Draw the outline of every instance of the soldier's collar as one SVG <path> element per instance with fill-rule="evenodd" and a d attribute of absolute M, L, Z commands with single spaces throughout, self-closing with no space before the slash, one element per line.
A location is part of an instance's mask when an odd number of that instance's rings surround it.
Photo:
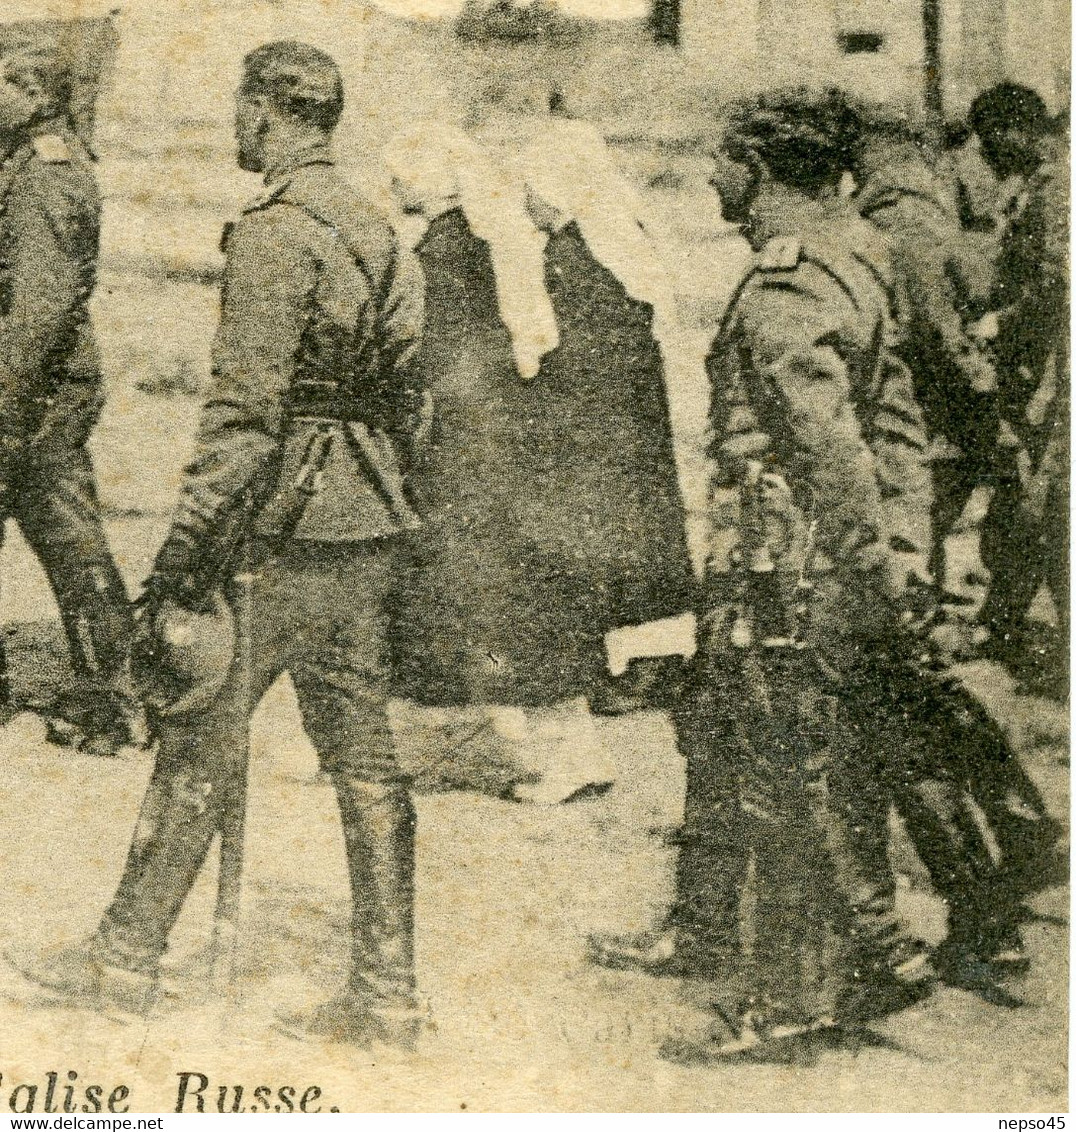
<path fill-rule="evenodd" d="M 290 184 L 295 173 L 303 168 L 314 165 L 334 165 L 335 161 L 330 146 L 326 143 L 316 143 L 292 155 L 280 164 L 267 171 L 265 175 L 265 189 L 245 207 L 244 212 L 255 211 L 264 208 L 282 195 Z"/>
<path fill-rule="evenodd" d="M 265 182 L 267 191 L 271 190 L 278 182 L 289 178 L 299 169 L 309 165 L 318 164 L 331 165 L 335 163 L 331 148 L 327 142 L 317 142 L 294 153 L 278 165 L 266 171 Z"/>

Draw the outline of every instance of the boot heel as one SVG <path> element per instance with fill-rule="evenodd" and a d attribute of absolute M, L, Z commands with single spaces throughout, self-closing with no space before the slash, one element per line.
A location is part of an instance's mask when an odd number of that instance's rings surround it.
<path fill-rule="evenodd" d="M 423 1032 L 430 1024 L 429 1012 L 416 1004 L 393 1006 L 395 1005 L 373 1004 L 368 1009 L 369 1016 L 376 1031 L 377 1040 L 384 1044 L 409 1052 L 414 1051 Z"/>
<path fill-rule="evenodd" d="M 150 1013 L 157 1000 L 158 994 L 158 986 L 156 980 L 147 975 L 112 966 L 102 966 L 100 970 L 98 993 L 101 1002 L 115 1008 L 122 1013 L 145 1017 Z"/>

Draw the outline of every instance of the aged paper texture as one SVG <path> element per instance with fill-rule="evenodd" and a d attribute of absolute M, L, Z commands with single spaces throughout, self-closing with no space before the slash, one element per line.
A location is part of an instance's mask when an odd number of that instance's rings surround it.
<path fill-rule="evenodd" d="M 1058 1112 L 1068 1108 L 1068 4 L 1063 0 L 130 0 L 0 0 L 0 644 L 0 1114 L 312 1111 Z"/>

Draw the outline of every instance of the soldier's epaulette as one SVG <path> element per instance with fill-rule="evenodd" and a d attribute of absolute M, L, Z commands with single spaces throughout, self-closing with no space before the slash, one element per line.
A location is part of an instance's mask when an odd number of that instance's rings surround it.
<path fill-rule="evenodd" d="M 248 203 L 243 209 L 243 213 L 249 213 L 265 209 L 279 199 L 283 194 L 289 182 L 284 180 L 268 188 Z"/>
<path fill-rule="evenodd" d="M 48 164 L 62 164 L 71 162 L 71 153 L 65 140 L 59 134 L 44 134 L 32 138 L 32 147 L 38 159 Z"/>
<path fill-rule="evenodd" d="M 801 261 L 803 250 L 801 241 L 795 236 L 782 236 L 770 239 L 759 252 L 755 264 L 756 269 L 764 272 L 787 271 L 796 268 Z"/>

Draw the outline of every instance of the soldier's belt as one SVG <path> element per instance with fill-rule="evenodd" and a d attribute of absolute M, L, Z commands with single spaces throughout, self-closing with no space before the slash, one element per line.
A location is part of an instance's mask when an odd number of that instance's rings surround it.
<path fill-rule="evenodd" d="M 378 427 L 378 421 L 369 419 L 374 415 L 369 410 L 369 406 L 358 404 L 354 398 L 342 396 L 338 382 L 306 379 L 293 384 L 285 399 L 285 409 L 290 416 L 297 419 L 323 420 L 347 423 L 358 423 Z"/>

